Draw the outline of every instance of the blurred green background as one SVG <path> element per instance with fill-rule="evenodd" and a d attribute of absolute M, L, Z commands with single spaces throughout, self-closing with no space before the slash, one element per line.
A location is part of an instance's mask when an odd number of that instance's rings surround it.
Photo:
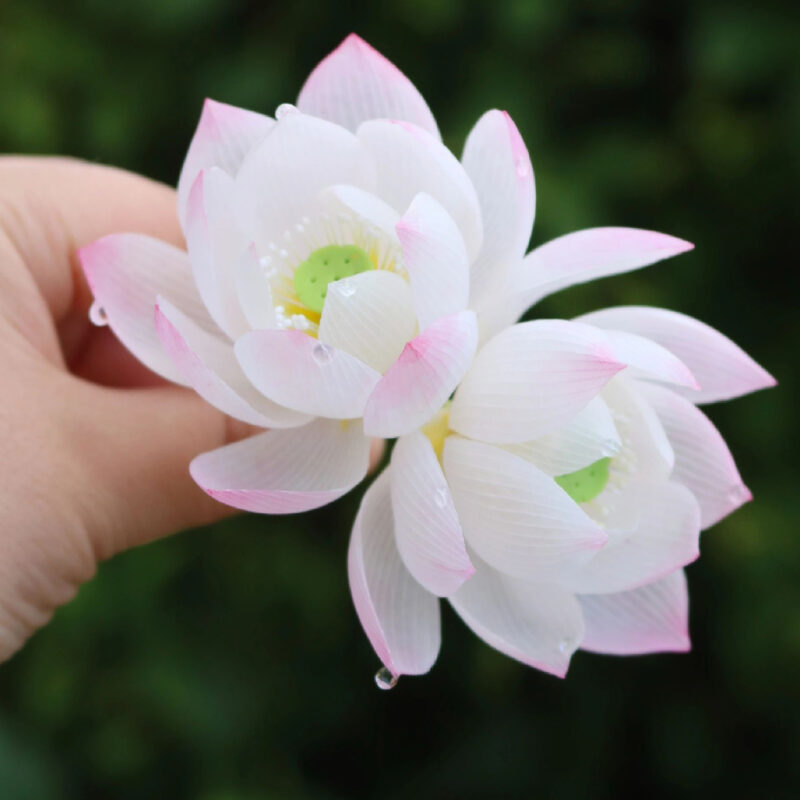
<path fill-rule="evenodd" d="M 272 113 L 280 102 L 293 100 L 308 70 L 353 29 L 399 64 L 427 96 L 447 141 L 458 153 L 471 123 L 489 106 L 509 109 L 531 150 L 539 190 L 535 244 L 580 227 L 615 224 L 656 228 L 696 242 L 696 252 L 646 270 L 566 292 L 541 304 L 538 316 L 567 316 L 618 303 L 659 304 L 693 314 L 724 330 L 779 378 L 782 388 L 711 409 L 757 499 L 704 536 L 702 559 L 690 568 L 694 650 L 689 654 L 620 659 L 578 653 L 564 683 L 491 652 L 445 608 L 443 651 L 433 672 L 382 694 L 372 683 L 377 664 L 352 609 L 346 584 L 345 549 L 360 491 L 332 507 L 293 518 L 247 517 L 173 538 L 115 558 L 12 662 L 0 668 L 0 799 L 9 800 L 92 798 L 247 800 L 258 798 L 583 798 L 728 796 L 791 799 L 800 793 L 800 533 L 797 505 L 797 203 L 800 102 L 799 23 L 796 4 L 716 0 L 674 2 L 386 0 L 380 3 L 275 3 L 238 0 L 76 0 L 0 4 L 0 151 L 67 154 L 125 167 L 174 184 L 205 95 Z"/>

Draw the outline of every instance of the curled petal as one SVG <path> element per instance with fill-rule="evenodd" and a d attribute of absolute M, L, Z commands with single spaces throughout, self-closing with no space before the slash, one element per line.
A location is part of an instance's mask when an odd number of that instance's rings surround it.
<path fill-rule="evenodd" d="M 523 459 L 491 445 L 450 435 L 444 445 L 444 470 L 467 543 L 486 562 L 505 573 L 528 579 L 545 576 L 550 580 L 563 568 L 572 565 L 575 556 L 602 547 L 607 537 L 554 480 Z"/>
<path fill-rule="evenodd" d="M 702 525 L 703 530 L 710 527 L 751 499 L 752 495 L 743 482 L 731 454 L 720 433 L 702 411 L 688 400 L 665 388 L 654 386 L 641 386 L 639 391 L 658 415 L 675 454 L 675 461 L 672 479 L 686 486 L 694 495 L 700 504 Z"/>
<path fill-rule="evenodd" d="M 652 482 L 643 480 L 631 482 L 613 502 L 606 528 L 609 536 L 607 545 L 594 553 L 570 575 L 562 576 L 562 584 L 579 594 L 601 594 L 621 592 L 636 588 L 659 579 L 695 560 L 699 554 L 700 510 L 697 501 L 687 488 L 677 483 L 664 481 Z"/>
<path fill-rule="evenodd" d="M 552 433 L 535 440 L 505 446 L 504 449 L 529 461 L 546 474 L 554 476 L 564 475 L 581 469 L 603 458 L 615 456 L 621 451 L 622 443 L 607 405 L 600 397 L 596 397 L 568 423 Z"/>
<path fill-rule="evenodd" d="M 361 624 L 374 650 L 387 669 L 394 675 L 410 674 L 414 675 L 426 673 L 436 660 L 440 645 L 440 621 L 438 600 L 415 581 L 403 564 L 395 544 L 389 473 L 385 470 L 365 493 L 352 532 L 348 552 L 348 573 L 351 595 Z"/>
<path fill-rule="evenodd" d="M 469 367 L 475 351 L 477 340 L 477 328 L 474 312 L 464 311 L 438 320 L 405 346 L 399 358 L 379 380 L 364 409 L 364 423 L 366 435 L 389 438 L 409 433 L 427 422 L 449 397 Z"/>
<path fill-rule="evenodd" d="M 417 328 L 411 291 L 407 282 L 397 274 L 386 270 L 370 270 L 329 284 L 318 331 L 318 340 L 350 354 L 382 374 L 396 361 L 406 344 L 414 337 Z"/>
<path fill-rule="evenodd" d="M 356 34 L 351 34 L 311 72 L 301 91 L 298 100 L 298 107 L 306 113 L 326 119 L 353 131 L 365 120 L 384 118 L 403 120 L 416 124 L 438 138 L 439 134 L 434 118 L 424 99 L 409 79 L 393 64 Z"/>
<path fill-rule="evenodd" d="M 178 183 L 178 206 L 181 223 L 185 222 L 187 205 L 190 191 L 199 173 L 208 167 L 218 167 L 231 176 L 235 176 L 242 161 L 251 148 L 268 134 L 274 123 L 273 119 L 248 110 L 207 99 L 204 104 L 202 114 L 186 157 Z"/>
<path fill-rule="evenodd" d="M 256 388 L 276 403 L 302 413 L 337 419 L 349 419 L 361 417 L 368 397 L 380 379 L 380 374 L 354 356 L 323 343 L 300 331 L 290 330 L 257 330 L 243 336 L 236 342 L 235 353 L 244 372 Z"/>
<path fill-rule="evenodd" d="M 690 369 L 700 386 L 699 391 L 687 393 L 688 398 L 697 403 L 706 403 L 729 399 L 775 385 L 775 379 L 732 341 L 706 324 L 680 313 L 664 309 L 639 306 L 623 306 L 590 313 L 580 318 L 584 322 L 600 327 L 626 331 L 648 338 L 671 351 Z"/>
<path fill-rule="evenodd" d="M 171 381 L 184 384 L 184 378 L 162 346 L 155 328 L 154 311 L 157 296 L 161 295 L 179 307 L 202 328 L 213 333 L 220 333 L 197 294 L 187 253 L 163 242 L 141 234 L 114 234 L 100 239 L 80 250 L 79 258 L 97 303 L 102 307 L 112 330 L 125 347 L 150 369 Z"/>
<path fill-rule="evenodd" d="M 525 581 L 497 571 L 487 564 L 476 561 L 477 573 L 449 599 L 452 606 L 466 624 L 482 639 L 495 649 L 528 665 L 562 678 L 566 675 L 571 656 L 580 644 L 584 631 L 581 609 L 575 596 L 555 584 Z"/>
<path fill-rule="evenodd" d="M 339 126 L 318 118 L 295 111 L 282 116 L 275 124 L 269 136 L 250 152 L 242 164 L 236 178 L 235 194 L 241 223 L 249 238 L 255 242 L 260 253 L 267 254 L 271 248 L 283 248 L 305 217 L 313 218 L 321 210 L 319 195 L 324 189 L 339 184 L 346 184 L 369 190 L 374 187 L 374 168 L 370 155 L 354 135 Z"/>
<path fill-rule="evenodd" d="M 467 306 L 469 295 L 469 262 L 463 238 L 456 224 L 440 204 L 427 194 L 421 193 L 415 197 L 410 206 L 396 227 L 403 254 L 403 264 L 408 273 L 420 327 L 422 331 L 438 319 L 464 310 Z"/>
<path fill-rule="evenodd" d="M 243 510 L 272 514 L 286 514 L 304 511 L 322 506 L 342 496 L 362 480 L 368 469 L 370 444 L 357 422 L 345 423 L 327 420 L 316 420 L 302 427 L 286 430 L 269 431 L 200 455 L 191 462 L 190 471 L 194 480 L 208 494 L 223 503 Z"/>
<path fill-rule="evenodd" d="M 473 308 L 488 287 L 501 286 L 506 278 L 509 266 L 519 261 L 524 255 L 531 237 L 535 210 L 535 192 L 534 177 L 528 152 L 516 126 L 507 111 L 491 110 L 480 118 L 468 136 L 462 157 L 464 168 L 475 186 L 480 204 L 484 230 L 482 247 L 471 268 L 471 304 Z"/>
<path fill-rule="evenodd" d="M 158 335 L 165 350 L 172 359 L 184 380 L 208 402 L 228 415 L 253 425 L 274 428 L 296 427 L 310 421 L 310 417 L 280 406 L 260 394 L 247 379 L 237 363 L 232 344 L 205 331 L 166 299 L 159 296 L 155 310 L 155 324 Z"/>
<path fill-rule="evenodd" d="M 569 422 L 626 364 L 617 358 L 603 332 L 577 323 L 558 320 L 538 320 L 516 325 L 501 332 L 482 347 L 455 395 L 450 414 L 450 427 L 467 437 L 503 444 L 529 441 L 545 435 Z"/>
<path fill-rule="evenodd" d="M 578 596 L 586 627 L 580 649 L 600 653 L 619 655 L 635 655 L 658 652 L 687 652 L 691 646 L 688 630 L 688 618 L 689 600 L 684 570 L 676 570 L 660 580 L 629 591 L 611 594 Z"/>
<path fill-rule="evenodd" d="M 403 214 L 418 193 L 425 192 L 438 201 L 459 226 L 471 258 L 478 254 L 482 239 L 482 226 L 479 202 L 473 185 L 461 164 L 449 150 L 431 134 L 412 124 L 393 120 L 374 120 L 363 123 L 358 130 L 358 138 L 374 157 L 377 171 L 377 194 L 399 212 Z"/>
<path fill-rule="evenodd" d="M 391 467 L 391 490 L 398 550 L 407 568 L 420 584 L 434 595 L 447 596 L 455 591 L 475 572 L 467 553 L 460 524 L 447 483 L 431 443 L 422 433 L 415 432 L 398 439 L 392 452 Z"/>

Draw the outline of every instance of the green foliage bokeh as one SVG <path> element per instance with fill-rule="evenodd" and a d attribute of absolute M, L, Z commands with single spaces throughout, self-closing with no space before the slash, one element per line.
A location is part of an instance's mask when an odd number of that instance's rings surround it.
<path fill-rule="evenodd" d="M 615 224 L 659 229 L 696 242 L 695 252 L 641 272 L 588 285 L 546 300 L 535 315 L 569 317 L 598 307 L 627 303 L 664 305 L 699 317 L 729 334 L 781 380 L 781 388 L 710 409 L 757 500 L 704 535 L 701 560 L 690 568 L 692 653 L 619 660 L 578 653 L 564 683 L 491 652 L 445 608 L 443 653 L 432 673 L 381 694 L 371 682 L 377 663 L 353 613 L 346 584 L 345 550 L 360 491 L 329 508 L 287 519 L 247 516 L 117 556 L 12 662 L 0 668 L 0 797 L 4 800 L 337 798 L 581 798 L 742 796 L 792 798 L 800 785 L 800 549 L 797 502 L 796 254 L 800 68 L 795 49 L 800 27 L 792 2 L 569 0 L 322 2 L 271 3 L 242 0 L 73 0 L 12 2 L 0 6 L 0 151 L 58 153 L 113 164 L 174 184 L 204 96 L 272 113 L 279 103 L 293 100 L 309 68 L 353 29 L 399 64 L 428 98 L 447 141 L 458 152 L 473 121 L 490 106 L 509 110 L 531 150 L 539 194 L 534 244 L 581 227 Z"/>

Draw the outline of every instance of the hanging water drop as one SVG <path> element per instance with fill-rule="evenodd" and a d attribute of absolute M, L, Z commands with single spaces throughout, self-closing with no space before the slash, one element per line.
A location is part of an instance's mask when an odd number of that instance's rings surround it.
<path fill-rule="evenodd" d="M 393 688 L 397 685 L 399 678 L 398 676 L 393 674 L 390 670 L 385 667 L 381 667 L 375 674 L 375 682 L 379 689 L 384 690 L 389 690 Z"/>
<path fill-rule="evenodd" d="M 104 308 L 96 301 L 91 306 L 89 310 L 89 318 L 92 324 L 99 327 L 108 326 L 108 319 Z"/>
<path fill-rule="evenodd" d="M 279 120 L 291 114 L 299 113 L 297 107 L 290 103 L 281 103 L 277 108 L 275 114 L 276 119 Z"/>
<path fill-rule="evenodd" d="M 356 291 L 356 287 L 354 282 L 350 280 L 345 279 L 338 282 L 337 287 L 339 292 L 341 296 L 346 297 L 350 297 L 354 295 Z"/>
<path fill-rule="evenodd" d="M 573 647 L 573 640 L 569 638 L 565 638 L 560 641 L 558 645 L 558 649 L 560 653 L 564 654 L 570 651 Z"/>
<path fill-rule="evenodd" d="M 312 350 L 312 356 L 317 363 L 322 365 L 330 362 L 333 357 L 333 351 L 331 347 L 322 343 L 318 343 Z"/>
<path fill-rule="evenodd" d="M 521 178 L 527 177 L 530 171 L 530 167 L 526 158 L 522 156 L 517 158 L 515 163 L 517 175 Z"/>

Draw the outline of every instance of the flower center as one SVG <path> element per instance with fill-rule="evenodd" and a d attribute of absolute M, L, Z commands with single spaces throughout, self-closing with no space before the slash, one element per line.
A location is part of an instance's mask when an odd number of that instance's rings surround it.
<path fill-rule="evenodd" d="M 578 471 L 556 477 L 555 481 L 576 503 L 583 503 L 591 501 L 602 492 L 609 480 L 609 469 L 611 458 L 606 457 L 599 460 Z"/>
<path fill-rule="evenodd" d="M 330 283 L 374 268 L 373 262 L 363 249 L 354 245 L 329 245 L 313 251 L 310 256 L 296 268 L 293 279 L 295 292 L 299 301 L 310 310 L 321 313 L 324 305 Z"/>

